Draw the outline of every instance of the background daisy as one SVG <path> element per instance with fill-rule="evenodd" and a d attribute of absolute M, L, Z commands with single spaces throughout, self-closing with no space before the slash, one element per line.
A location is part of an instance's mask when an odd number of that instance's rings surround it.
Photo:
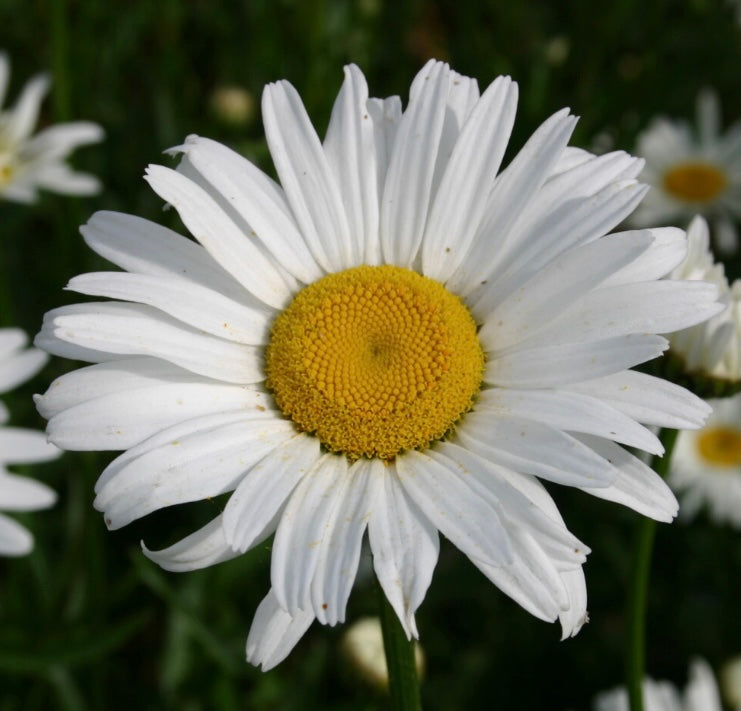
<path fill-rule="evenodd" d="M 688 682 L 682 694 L 668 681 L 655 681 L 649 678 L 644 679 L 643 690 L 644 711 L 723 711 L 718 688 L 712 668 L 703 659 L 694 659 L 690 665 Z M 628 697 L 624 687 L 601 693 L 595 698 L 594 711 L 629 711 Z"/>
<path fill-rule="evenodd" d="M 680 432 L 670 470 L 669 483 L 680 495 L 682 518 L 692 519 L 702 508 L 706 508 L 712 520 L 719 524 L 729 524 L 741 529 L 741 394 L 728 398 L 711 401 L 713 411 L 704 428 L 693 432 Z"/>
<path fill-rule="evenodd" d="M 696 382 L 692 385 L 695 391 L 719 395 L 724 387 L 732 392 L 741 380 L 741 283 L 737 280 L 729 286 L 723 263 L 717 262 L 711 250 L 708 226 L 704 218 L 696 216 L 689 225 L 687 234 L 688 244 L 687 258 L 669 275 L 673 279 L 704 280 L 716 285 L 725 308 L 713 318 L 690 328 L 670 334 L 670 353 L 678 359 L 681 367 L 690 377 L 695 376 Z"/>
<path fill-rule="evenodd" d="M 735 124 L 722 133 L 718 97 L 713 91 L 706 90 L 698 94 L 694 128 L 684 121 L 657 117 L 637 139 L 636 152 L 647 160 L 640 178 L 653 187 L 630 221 L 637 226 L 653 226 L 669 222 L 682 223 L 699 213 L 712 220 L 714 238 L 719 249 L 732 252 L 737 246 L 736 221 L 741 215 L 741 123 Z"/>
<path fill-rule="evenodd" d="M 34 202 L 37 198 L 38 189 L 42 189 L 68 195 L 93 195 L 101 190 L 100 180 L 90 174 L 74 171 L 65 163 L 72 151 L 81 146 L 101 141 L 104 135 L 102 128 L 98 124 L 87 121 L 80 121 L 56 124 L 33 134 L 38 119 L 41 103 L 49 88 L 50 82 L 48 75 L 38 75 L 27 83 L 12 108 L 0 109 L 0 197 L 13 201 L 27 203 Z M 0 108 L 4 102 L 10 78 L 10 64 L 7 54 L 0 52 Z"/>
<path fill-rule="evenodd" d="M 5 513 L 32 511 L 51 507 L 56 500 L 56 493 L 44 484 L 28 477 L 16 475 L 7 470 L 7 466 L 30 464 L 47 461 L 55 458 L 61 453 L 56 447 L 48 443 L 44 434 L 32 430 L 7 426 L 9 415 L 7 408 L 0 402 L 0 478 L 0 511 L 5 512 L 0 514 L 0 556 L 16 556 L 28 554 L 33 546 L 33 537 L 25 527 Z M 47 359 L 46 354 L 35 349 L 26 349 L 27 337 L 20 329 L 6 328 L 0 330 L 0 393 L 6 393 L 31 377 L 43 366 Z"/>

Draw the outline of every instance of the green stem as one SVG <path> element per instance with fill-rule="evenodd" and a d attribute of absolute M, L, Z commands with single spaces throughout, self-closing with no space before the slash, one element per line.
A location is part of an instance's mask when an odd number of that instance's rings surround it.
<path fill-rule="evenodd" d="M 408 640 L 405 632 L 379 584 L 377 584 L 380 615 L 389 679 L 389 690 L 391 698 L 393 711 L 422 711 L 420 693 L 416 670 L 414 640 Z"/>
<path fill-rule="evenodd" d="M 643 516 L 638 524 L 635 535 L 628 593 L 626 663 L 627 683 L 630 711 L 644 711 L 642 689 L 642 684 L 645 673 L 645 645 L 646 635 L 645 630 L 647 597 L 650 567 L 657 521 Z M 659 436 L 665 449 L 664 457 L 653 457 L 651 464 L 655 471 L 664 478 L 667 474 L 678 432 L 672 429 L 662 429 Z"/>

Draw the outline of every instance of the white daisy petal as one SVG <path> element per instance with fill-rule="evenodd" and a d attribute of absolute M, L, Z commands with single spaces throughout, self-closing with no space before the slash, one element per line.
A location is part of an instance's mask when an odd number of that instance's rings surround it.
<path fill-rule="evenodd" d="M 502 466 L 558 483 L 574 486 L 608 486 L 617 474 L 610 463 L 589 448 L 582 445 L 573 437 L 550 426 L 529 420 L 520 420 L 510 417 L 497 417 L 489 413 L 474 413 L 466 418 L 465 426 L 457 430 L 456 437 L 461 444 L 482 457 Z"/>
<path fill-rule="evenodd" d="M 569 166 L 562 166 L 561 161 L 554 171 L 555 175 L 545 182 L 538 197 L 538 204 L 534 212 L 537 218 L 550 212 L 561 203 L 575 198 L 591 196 L 613 183 L 636 178 L 642 169 L 644 161 L 620 150 L 598 156 L 587 154 L 579 162 Z"/>
<path fill-rule="evenodd" d="M 579 393 L 556 390 L 537 390 L 493 389 L 482 392 L 477 410 L 490 411 L 501 417 L 529 418 L 568 432 L 583 432 L 609 438 L 620 443 L 639 448 L 654 454 L 663 454 L 663 448 L 655 435 L 636 421 L 600 400 Z"/>
<path fill-rule="evenodd" d="M 149 549 L 141 542 L 142 551 L 148 558 L 164 569 L 173 572 L 184 572 L 204 568 L 233 558 L 241 554 L 227 544 L 223 532 L 221 514 L 197 531 L 187 536 L 180 541 L 164 549 L 153 551 Z"/>
<path fill-rule="evenodd" d="M 185 420 L 226 411 L 242 410 L 246 413 L 265 409 L 266 394 L 238 386 L 210 382 L 168 383 L 158 382 L 149 386 L 123 390 L 98 396 L 66 408 L 49 418 L 48 433 L 50 441 L 67 450 L 85 450 L 92 446 L 100 450 L 122 450 L 140 443 L 160 431 Z"/>
<path fill-rule="evenodd" d="M 48 75 L 42 74 L 31 79 L 24 87 L 13 109 L 7 116 L 3 128 L 4 136 L 9 143 L 16 143 L 27 139 L 37 122 L 41 104 L 50 87 L 50 79 Z"/>
<path fill-rule="evenodd" d="M 581 486 L 582 490 L 600 498 L 622 504 L 659 521 L 669 522 L 676 516 L 678 505 L 676 499 L 667 484 L 649 467 L 624 449 L 605 439 L 581 434 L 576 437 L 604 458 L 609 460 L 618 474 L 609 486 L 597 487 Z"/>
<path fill-rule="evenodd" d="M 254 383 L 264 379 L 257 350 L 254 346 L 238 344 L 208 335 L 186 326 L 148 306 L 115 302 L 93 302 L 63 307 L 46 313 L 41 331 L 36 340 L 37 345 L 54 354 L 65 354 L 70 351 L 63 346 L 68 343 L 79 349 L 78 359 L 85 359 L 89 351 L 122 356 L 141 355 L 162 358 L 191 371 L 209 377 L 233 383 Z"/>
<path fill-rule="evenodd" d="M 320 549 L 327 534 L 327 525 L 334 515 L 336 505 L 343 499 L 343 491 L 347 484 L 348 463 L 344 457 L 332 454 L 325 454 L 310 471 L 306 473 L 292 494 L 285 508 L 276 532 L 271 559 L 271 580 L 274 593 L 281 607 L 291 615 L 295 615 L 301 610 L 311 610 L 311 587 L 320 554 Z"/>
<path fill-rule="evenodd" d="M 297 484 L 317 463 L 320 457 L 319 440 L 304 434 L 299 434 L 288 439 L 251 468 L 247 476 L 240 483 L 225 506 L 223 528 L 228 544 L 240 552 L 245 552 L 274 530 L 276 518 Z"/>
<path fill-rule="evenodd" d="M 449 69 L 447 65 L 430 61 L 418 74 L 410 94 L 415 95 L 414 86 L 424 82 L 425 89 L 409 99 L 409 104 L 400 121 L 390 156 L 381 202 L 380 221 L 381 245 L 385 262 L 409 267 L 415 259 L 426 225 L 428 209 L 432 199 L 432 186 L 449 89 Z"/>
<path fill-rule="evenodd" d="M 645 186 L 640 186 L 633 181 L 624 181 L 609 186 L 595 195 L 562 203 L 557 210 L 546 216 L 512 244 L 512 249 L 505 245 L 485 263 L 487 267 L 486 272 L 480 274 L 479 279 L 471 281 L 475 292 L 471 294 L 472 309 L 475 313 L 488 314 L 495 305 L 517 289 L 551 261 L 570 248 L 585 245 L 603 235 L 625 217 L 646 192 Z M 480 263 L 473 268 L 481 269 Z"/>
<path fill-rule="evenodd" d="M 559 612 L 559 619 L 562 626 L 562 640 L 576 635 L 588 620 L 587 607 L 587 592 L 583 569 L 580 567 L 574 570 L 562 572 L 561 577 L 569 598 L 568 608 Z"/>
<path fill-rule="evenodd" d="M 83 196 L 97 194 L 102 188 L 102 184 L 99 179 L 92 175 L 85 173 L 73 171 L 65 164 L 56 163 L 40 165 L 35 169 L 34 180 L 37 187 L 64 195 L 74 195 Z"/>
<path fill-rule="evenodd" d="M 439 539 L 436 528 L 421 512 L 414 502 L 405 492 L 393 467 L 386 468 L 378 459 L 371 462 L 375 470 L 371 475 L 377 481 L 376 505 L 368 523 L 368 535 L 373 557 L 374 569 L 380 585 L 404 628 L 408 638 L 418 637 L 414 616 L 428 589 L 439 554 Z"/>
<path fill-rule="evenodd" d="M 448 288 L 465 298 L 483 280 L 487 278 L 508 232 L 524 210 L 528 202 L 542 185 L 554 163 L 566 144 L 577 120 L 569 115 L 565 108 L 551 117 L 541 125 L 504 171 L 496 179 L 472 247 L 458 269 L 451 275 L 447 282 Z"/>
<path fill-rule="evenodd" d="M 220 265 L 251 293 L 270 306 L 279 308 L 285 305 L 289 297 L 288 287 L 274 264 L 246 237 L 210 195 L 192 180 L 171 169 L 156 165 L 149 165 L 145 178 L 160 197 L 174 207 L 191 233 L 206 249 Z"/>
<path fill-rule="evenodd" d="M 684 283 L 668 280 L 611 287 L 597 290 L 585 296 L 527 342 L 528 348 L 540 344 L 557 344 L 643 333 L 667 333 L 694 325 L 722 312 L 725 307 L 716 301 L 718 290 L 714 285 L 702 282 Z"/>
<path fill-rule="evenodd" d="M 267 671 L 279 664 L 292 650 L 314 621 L 314 614 L 310 611 L 299 611 L 292 617 L 280 605 L 272 589 L 258 607 L 246 642 L 246 657 L 249 662 Z"/>
<path fill-rule="evenodd" d="M 570 385 L 571 390 L 589 395 L 611 405 L 635 421 L 650 425 L 680 429 L 696 429 L 704 423 L 711 411 L 710 406 L 687 390 L 667 381 L 647 374 L 634 371 L 624 371 L 613 375 Z"/>
<path fill-rule="evenodd" d="M 228 297 L 184 279 L 149 275 L 114 272 L 99 272 L 80 275 L 69 282 L 66 288 L 84 294 L 140 303 L 149 305 L 193 327 L 222 338 L 244 344 L 259 345 L 266 343 L 269 317 L 267 313 L 234 301 Z"/>
<path fill-rule="evenodd" d="M 368 109 L 368 88 L 362 72 L 353 64 L 345 67 L 345 80 L 335 102 L 323 146 L 327 161 L 340 189 L 351 232 L 354 236 L 354 263 L 362 263 L 365 255 L 372 255 L 378 252 L 379 209 L 379 192 L 378 169 L 376 161 L 376 131 L 373 118 Z"/>
<path fill-rule="evenodd" d="M 400 482 L 409 496 L 436 527 L 470 558 L 492 565 L 503 565 L 512 561 L 512 551 L 508 534 L 503 525 L 499 513 L 492 505 L 493 501 L 485 501 L 456 471 L 420 452 L 410 451 L 396 461 L 396 468 Z"/>
<path fill-rule="evenodd" d="M 548 324 L 576 301 L 580 302 L 583 296 L 617 270 L 633 261 L 648 248 L 652 240 L 649 234 L 637 233 L 629 236 L 619 237 L 606 237 L 595 242 L 569 251 L 555 259 L 530 280 L 497 304 L 479 333 L 483 344 L 491 344 L 490 348 L 502 349 L 524 340 L 544 325 Z"/>
<path fill-rule="evenodd" d="M 202 246 L 166 228 L 139 217 L 113 212 L 101 211 L 96 213 L 79 229 L 89 247 L 104 258 L 129 272 L 153 276 L 176 277 L 186 279 L 237 301 L 250 302 L 250 296 L 227 271 L 214 261 Z M 262 303 L 253 298 L 256 305 Z"/>
<path fill-rule="evenodd" d="M 511 527 L 530 530 L 537 537 L 539 546 L 548 552 L 551 561 L 561 569 L 571 569 L 584 563 L 589 549 L 567 530 L 560 519 L 554 519 L 536 503 L 512 481 L 512 473 L 453 442 L 442 442 L 428 453 L 432 458 L 464 477 L 472 487 L 506 518 Z"/>
<path fill-rule="evenodd" d="M 0 331 L 0 356 L 4 359 L 14 354 L 14 352 L 25 347 L 28 343 L 28 336 L 24 331 L 18 328 L 2 328 Z"/>
<path fill-rule="evenodd" d="M 53 490 L 44 484 L 30 478 L 15 475 L 0 471 L 0 509 L 7 511 L 33 511 L 50 507 L 55 503 L 57 496 Z M 3 428 L 0 432 L 0 442 L 7 443 L 7 431 Z M 58 456 L 58 451 L 54 450 L 54 456 Z M 41 433 L 34 433 L 41 439 Z M 3 463 L 8 463 L 3 456 Z"/>
<path fill-rule="evenodd" d="M 603 286 L 611 286 L 655 280 L 666 276 L 682 262 L 687 252 L 687 241 L 683 230 L 676 228 L 654 228 L 646 231 L 653 237 L 653 241 L 649 248 L 630 264 L 618 270 L 603 282 Z M 614 233 L 614 238 L 625 237 L 634 234 L 634 231 Z"/>
<path fill-rule="evenodd" d="M 245 222 L 251 226 L 253 232 L 250 236 L 258 240 L 270 252 L 277 262 L 302 282 L 309 283 L 321 277 L 321 270 L 311 254 L 294 220 L 282 189 L 271 179 L 246 159 L 218 142 L 197 136 L 189 136 L 183 145 L 171 150 L 185 153 L 194 167 L 217 193 L 224 197 Z"/>
<path fill-rule="evenodd" d="M 320 545 L 319 555 L 311 589 L 311 602 L 317 619 L 323 624 L 334 625 L 345 620 L 345 611 L 350 592 L 356 576 L 360 557 L 362 539 L 373 508 L 373 500 L 367 495 L 371 484 L 370 478 L 377 473 L 369 461 L 360 459 L 350 467 L 346 475 L 348 480 L 334 508 L 333 518 L 326 522 L 327 530 Z"/>
<path fill-rule="evenodd" d="M 0 432 L 0 461 L 4 464 L 16 464 L 44 462 L 59 456 L 59 450 L 48 442 L 46 437 L 43 433 L 28 429 L 11 427 L 1 427 Z"/>
<path fill-rule="evenodd" d="M 517 96 L 517 86 L 507 77 L 499 77 L 487 90 L 475 105 L 457 138 L 431 208 L 422 246 L 422 270 L 425 275 L 444 282 L 465 257 L 482 217 L 513 126 Z"/>
<path fill-rule="evenodd" d="M 517 348 L 504 355 L 492 355 L 486 369 L 484 381 L 495 386 L 517 388 L 550 388 L 599 377 L 625 369 L 659 356 L 667 348 L 667 341 L 661 336 L 630 334 L 583 343 L 570 343 Z"/>
<path fill-rule="evenodd" d="M 170 428 L 129 450 L 110 464 L 103 473 L 96 487 L 95 507 L 103 512 L 108 526 L 112 531 L 157 509 L 214 496 L 233 490 L 247 471 L 266 454 L 291 436 L 290 423 L 263 418 L 256 418 L 237 412 L 226 418 L 222 415 L 200 417 Z"/>
<path fill-rule="evenodd" d="M 97 124 L 86 121 L 77 121 L 50 126 L 37 134 L 26 143 L 25 151 L 29 158 L 37 158 L 47 161 L 64 159 L 77 147 L 101 141 L 104 137 L 103 129 Z"/>
<path fill-rule="evenodd" d="M 33 549 L 33 538 L 29 531 L 23 526 L 14 520 L 0 513 L 0 556 L 20 556 L 28 554 Z"/>
<path fill-rule="evenodd" d="M 265 134 L 275 167 L 297 223 L 316 261 L 326 271 L 334 271 L 349 267 L 354 263 L 356 252 L 336 179 L 324 153 L 322 146 L 296 90 L 286 80 L 265 86 L 262 103 Z"/>
<path fill-rule="evenodd" d="M 81 403 L 103 396 L 121 392 L 145 389 L 172 382 L 195 383 L 204 381 L 204 379 L 174 365 L 155 358 L 138 357 L 88 366 L 65 374 L 55 379 L 44 395 L 38 395 L 34 398 L 38 411 L 47 419 Z"/>
<path fill-rule="evenodd" d="M 6 392 L 26 381 L 38 372 L 48 360 L 48 354 L 36 349 L 27 349 L 20 351 L 0 355 L 0 392 Z"/>
<path fill-rule="evenodd" d="M 494 566 L 472 559 L 473 564 L 496 586 L 534 616 L 545 621 L 554 621 L 561 611 L 561 607 L 541 578 L 540 571 L 535 572 L 527 564 L 524 558 L 518 556 L 510 565 L 502 566 Z"/>
<path fill-rule="evenodd" d="M 394 96 L 385 99 L 369 98 L 367 105 L 368 112 L 373 122 L 374 136 L 374 154 L 376 159 L 378 187 L 377 192 L 380 197 L 382 193 L 389 162 L 402 114 L 402 106 L 400 97 Z"/>

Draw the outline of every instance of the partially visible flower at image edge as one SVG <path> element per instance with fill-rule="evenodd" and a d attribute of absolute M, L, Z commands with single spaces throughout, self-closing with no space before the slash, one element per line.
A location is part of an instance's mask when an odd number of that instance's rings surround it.
<path fill-rule="evenodd" d="M 42 101 L 49 88 L 50 82 L 47 75 L 41 74 L 29 80 L 12 108 L 0 109 L 0 198 L 23 203 L 36 202 L 39 188 L 62 194 L 83 196 L 97 194 L 101 188 L 100 181 L 93 175 L 72 170 L 65 161 L 76 148 L 101 141 L 104 136 L 102 128 L 96 123 L 85 121 L 61 123 L 50 126 L 33 135 Z M 0 108 L 4 103 L 10 77 L 10 64 L 6 54 L 0 51 Z"/>
<path fill-rule="evenodd" d="M 9 411 L 0 401 L 0 512 L 17 512 L 33 511 L 50 507 L 56 502 L 56 493 L 44 484 L 27 477 L 14 474 L 7 470 L 8 466 L 44 462 L 55 458 L 61 454 L 60 450 L 48 442 L 44 433 L 22 428 L 8 427 Z M 5 393 L 32 377 L 44 364 L 49 357 L 38 349 L 26 348 L 28 338 L 23 331 L 13 328 L 1 328 L 0 333 L 0 393 Z M 28 554 L 33 548 L 33 537 L 25 527 L 9 516 L 0 513 L 0 556 L 18 556 Z"/>
<path fill-rule="evenodd" d="M 741 218 L 741 122 L 737 122 L 722 134 L 720 127 L 720 111 L 716 94 L 711 89 L 698 93 L 696 111 L 696 126 L 692 127 L 685 121 L 657 117 L 637 138 L 636 153 L 647 160 L 640 178 L 652 187 L 645 199 L 630 218 L 630 223 L 637 227 L 647 227 L 674 222 L 684 222 L 699 213 L 712 221 L 716 248 L 730 253 L 738 248 L 737 230 L 734 221 Z"/>
<path fill-rule="evenodd" d="M 698 280 L 715 284 L 719 293 L 719 301 L 725 306 L 716 316 L 689 328 L 668 335 L 670 344 L 668 371 L 681 371 L 690 389 L 703 397 L 718 397 L 732 394 L 741 388 L 741 281 L 737 280 L 729 286 L 723 263 L 715 261 L 710 245 L 708 224 L 702 216 L 696 216 L 691 222 L 687 230 L 688 252 L 684 261 L 669 275 L 671 279 L 684 280 Z M 672 379 L 679 378 L 676 373 Z"/>
<path fill-rule="evenodd" d="M 708 401 L 714 410 L 704 427 L 695 431 L 679 432 L 667 482 L 680 497 L 681 504 L 680 517 L 685 520 L 692 520 L 703 507 L 707 508 L 711 520 L 718 524 L 729 524 L 741 530 L 741 393 L 728 398 Z"/>
<path fill-rule="evenodd" d="M 706 661 L 697 657 L 691 661 L 688 682 L 682 695 L 674 685 L 666 681 L 655 681 L 650 678 L 645 678 L 643 684 L 643 693 L 644 711 L 722 711 L 720 696 L 716 680 L 712 670 Z M 593 711 L 629 711 L 628 694 L 624 687 L 600 693 L 595 699 Z"/>
<path fill-rule="evenodd" d="M 577 119 L 563 109 L 544 122 L 504 170 L 499 170 L 514 122 L 518 85 L 501 76 L 480 95 L 476 81 L 432 60 L 416 75 L 405 111 L 399 98 L 369 99 L 364 75 L 349 65 L 322 143 L 295 89 L 285 80 L 266 86 L 262 106 L 266 136 L 280 184 L 219 142 L 193 136 L 170 152 L 183 156 L 176 170 L 152 164 L 145 180 L 175 210 L 198 243 L 143 218 L 100 211 L 81 229 L 88 246 L 126 272 L 87 273 L 70 280 L 69 290 L 118 300 L 64 306 L 48 313 L 35 343 L 51 353 L 94 364 L 59 377 L 37 401 L 51 441 L 70 450 L 126 450 L 101 473 L 94 503 L 114 530 L 157 509 L 233 492 L 220 516 L 176 544 L 145 554 L 169 571 L 193 570 L 232 558 L 272 537 L 270 591 L 258 608 L 247 641 L 247 659 L 267 670 L 284 659 L 314 620 L 331 625 L 343 621 L 366 533 L 377 579 L 409 638 L 419 636 L 414 615 L 424 598 L 438 558 L 440 532 L 459 548 L 486 577 L 541 620 L 560 620 L 564 637 L 576 634 L 587 618 L 583 564 L 589 549 L 570 533 L 540 479 L 575 487 L 665 522 L 677 515 L 677 501 L 663 480 L 620 444 L 661 455 L 663 447 L 648 427 L 699 428 L 710 411 L 706 404 L 677 385 L 629 369 L 664 352 L 667 334 L 717 314 L 715 285 L 662 279 L 686 256 L 685 232 L 672 228 L 606 234 L 635 208 L 647 189 L 635 180 L 643 162 L 619 151 L 598 157 L 567 145 Z"/>

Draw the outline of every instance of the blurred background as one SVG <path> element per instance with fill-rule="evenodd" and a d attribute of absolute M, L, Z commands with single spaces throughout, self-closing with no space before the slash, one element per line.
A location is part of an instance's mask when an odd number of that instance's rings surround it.
<path fill-rule="evenodd" d="M 581 117 L 572 144 L 592 149 L 633 149 L 635 137 L 658 114 L 692 120 L 698 90 L 712 86 L 720 97 L 726 127 L 741 117 L 741 30 L 736 3 L 719 0 L 645 0 L 530 2 L 435 0 L 243 0 L 239 1 L 1 0 L 0 44 L 11 60 L 10 102 L 32 75 L 49 70 L 54 83 L 42 111 L 41 124 L 84 118 L 104 125 L 106 141 L 77 151 L 72 164 L 101 177 L 105 190 L 93 199 L 46 194 L 33 206 L 0 202 L 0 245 L 3 285 L 2 326 L 16 325 L 35 335 L 45 311 L 80 298 L 62 290 L 72 275 L 109 268 L 85 246 L 76 228 L 98 209 L 125 211 L 183 230 L 141 178 L 147 163 L 174 163 L 161 153 L 193 132 L 225 142 L 272 173 L 259 113 L 262 85 L 285 77 L 299 90 L 321 136 L 348 61 L 360 65 L 374 97 L 400 94 L 405 103 L 411 79 L 429 57 L 442 58 L 484 87 L 499 74 L 511 74 L 520 84 L 520 102 L 509 157 L 547 116 L 566 105 Z M 141 539 L 152 549 L 167 546 L 212 518 L 224 504 L 218 499 L 159 512 L 112 533 L 92 506 L 94 481 L 113 455 L 71 452 L 51 464 L 16 469 L 49 483 L 60 495 L 52 510 L 17 516 L 36 536 L 36 548 L 28 558 L 0 559 L 0 711 L 66 709 L 290 710 L 387 708 L 386 697 L 361 680 L 342 655 L 340 642 L 346 627 L 313 627 L 285 662 L 265 675 L 244 662 L 244 645 L 254 611 L 269 587 L 269 544 L 218 567 L 181 575 L 163 572 L 140 553 Z M 422 689 L 425 709 L 587 710 L 596 691 L 622 683 L 625 591 L 631 541 L 639 515 L 580 493 L 550 487 L 571 530 L 593 549 L 585 568 L 591 621 L 575 639 L 559 642 L 560 628 L 533 618 L 487 581 L 452 545 L 444 543 L 432 586 L 417 616 L 427 667 Z M 741 540 L 738 530 L 714 525 L 704 515 L 691 524 L 662 525 L 658 528 L 649 599 L 647 664 L 650 675 L 684 685 L 689 658 L 701 654 L 716 668 L 741 650 Z M 35 379 L 4 398 L 12 413 L 11 424 L 43 429 L 29 396 L 77 364 L 55 359 Z M 376 612 L 375 592 L 367 556 L 348 609 L 348 621 Z M 728 262 L 729 277 L 739 276 L 739 264 Z"/>

